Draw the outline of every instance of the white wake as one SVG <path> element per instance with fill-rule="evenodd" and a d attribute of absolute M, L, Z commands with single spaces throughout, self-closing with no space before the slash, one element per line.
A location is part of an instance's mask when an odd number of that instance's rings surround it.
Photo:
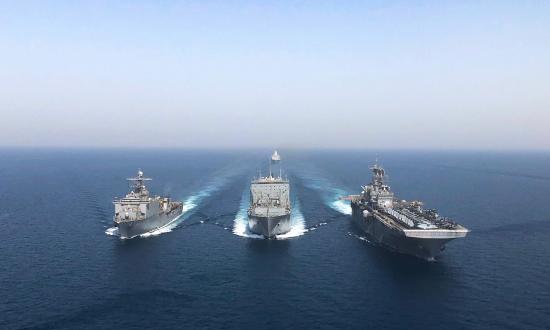
<path fill-rule="evenodd" d="M 119 236 L 118 228 L 116 227 L 111 227 L 107 229 L 106 228 L 105 234 L 109 235 L 110 236 Z"/>
<path fill-rule="evenodd" d="M 296 237 L 304 235 L 308 231 L 305 227 L 305 220 L 303 215 L 300 209 L 300 204 L 298 200 L 295 200 L 293 204 L 292 211 L 290 219 L 291 223 L 291 228 L 289 232 L 280 235 L 276 235 L 276 239 L 287 239 Z"/>
<path fill-rule="evenodd" d="M 161 227 L 146 233 L 139 235 L 139 236 L 144 238 L 154 236 L 158 236 L 158 235 L 170 232 L 180 223 L 180 217 L 182 219 L 185 214 L 185 205 L 184 207 L 184 212 L 170 222 L 165 225 Z"/>
<path fill-rule="evenodd" d="M 302 177 L 304 180 L 305 186 L 311 189 L 318 191 L 325 205 L 338 212 L 347 215 L 351 215 L 352 211 L 351 206 L 349 202 L 344 200 L 340 200 L 339 198 L 349 195 L 348 192 L 340 188 L 336 187 L 328 180 L 324 178 L 320 177 L 313 177 L 309 175 L 303 175 Z"/>

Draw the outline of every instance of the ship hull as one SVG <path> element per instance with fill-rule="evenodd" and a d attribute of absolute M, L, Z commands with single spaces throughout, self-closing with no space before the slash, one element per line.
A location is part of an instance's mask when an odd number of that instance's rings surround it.
<path fill-rule="evenodd" d="M 121 238 L 132 238 L 158 229 L 168 224 L 173 221 L 182 214 L 182 209 L 181 208 L 174 210 L 168 214 L 164 214 L 147 218 L 144 220 L 125 222 L 114 223 L 118 227 L 118 231 Z"/>
<path fill-rule="evenodd" d="M 273 217 L 264 217 L 249 215 L 248 219 L 248 223 L 250 231 L 256 234 L 264 236 L 266 238 L 275 238 L 276 235 L 280 235 L 289 232 L 291 227 L 290 218 L 290 214 L 285 215 Z"/>
<path fill-rule="evenodd" d="M 372 242 L 380 245 L 390 250 L 405 254 L 412 255 L 424 259 L 432 261 L 444 250 L 446 243 L 454 238 L 421 238 L 407 237 L 404 232 L 395 228 L 391 228 L 387 226 L 375 216 L 371 214 L 367 216 L 363 216 L 363 209 L 352 203 L 352 217 L 355 224 L 363 231 L 367 234 Z"/>

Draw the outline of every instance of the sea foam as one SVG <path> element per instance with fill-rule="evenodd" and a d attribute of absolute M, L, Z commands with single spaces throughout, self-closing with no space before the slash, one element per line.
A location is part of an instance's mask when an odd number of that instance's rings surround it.
<path fill-rule="evenodd" d="M 318 191 L 325 205 L 338 212 L 347 215 L 351 215 L 352 213 L 351 205 L 346 201 L 339 199 L 342 197 L 349 195 L 349 193 L 343 189 L 335 186 L 327 179 L 319 175 L 313 175 L 309 173 L 300 172 L 300 176 L 304 181 L 305 186 L 311 189 Z"/>

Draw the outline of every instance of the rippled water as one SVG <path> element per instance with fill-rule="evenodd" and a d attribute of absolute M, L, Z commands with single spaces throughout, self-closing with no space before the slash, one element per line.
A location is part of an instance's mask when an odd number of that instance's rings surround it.
<path fill-rule="evenodd" d="M 264 240 L 246 232 L 247 184 L 271 151 L 214 152 L 210 151 L 59 150 L 0 150 L 0 328 L 123 328 L 144 327 L 167 328 L 299 328 L 418 328 L 535 329 L 550 325 L 550 286 L 547 279 L 550 267 L 550 154 L 521 153 L 393 152 L 281 151 L 291 182 L 294 231 L 278 240 Z M 440 259 L 433 263 L 389 252 L 370 243 L 349 221 L 350 206 L 336 198 L 359 191 L 370 178 L 368 167 L 377 156 L 387 169 L 393 190 L 403 199 L 420 199 L 473 230 L 467 238 L 451 242 Z M 121 241 L 111 227 L 112 199 L 127 192 L 125 179 L 140 168 L 153 178 L 149 190 L 184 201 L 185 213 L 171 225 L 145 237 Z"/>

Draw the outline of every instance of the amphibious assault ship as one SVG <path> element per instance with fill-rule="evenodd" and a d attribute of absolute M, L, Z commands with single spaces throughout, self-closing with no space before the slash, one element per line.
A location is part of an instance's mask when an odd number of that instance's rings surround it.
<path fill-rule="evenodd" d="M 447 218 L 440 216 L 435 209 L 424 209 L 421 201 L 412 201 L 398 200 L 385 182 L 386 173 L 383 167 L 376 164 L 371 169 L 373 174 L 371 184 L 363 186 L 361 195 L 352 195 L 344 198 L 351 200 L 352 217 L 355 223 L 376 243 L 395 251 L 416 256 L 428 260 L 434 260 L 444 249 L 447 242 L 456 238 L 465 237 L 469 231 L 464 227 Z"/>
<path fill-rule="evenodd" d="M 153 179 L 143 177 L 143 172 L 139 169 L 137 177 L 127 179 L 130 183 L 131 190 L 124 198 L 118 199 L 116 197 L 113 203 L 115 207 L 114 223 L 118 230 L 121 238 L 131 238 L 149 232 L 153 231 L 168 224 L 182 214 L 182 203 L 171 201 L 169 197 L 151 196 L 144 183 Z"/>
<path fill-rule="evenodd" d="M 271 158 L 269 176 L 265 177 L 260 176 L 256 179 L 252 180 L 250 188 L 250 206 L 248 212 L 248 225 L 250 230 L 254 233 L 262 235 L 266 238 L 273 238 L 277 235 L 283 234 L 289 231 L 291 226 L 290 219 L 291 208 L 289 196 L 289 183 L 288 179 L 283 179 L 280 164 L 280 155 L 275 151 Z M 274 165 L 279 166 L 279 175 L 274 177 L 272 169 Z"/>

